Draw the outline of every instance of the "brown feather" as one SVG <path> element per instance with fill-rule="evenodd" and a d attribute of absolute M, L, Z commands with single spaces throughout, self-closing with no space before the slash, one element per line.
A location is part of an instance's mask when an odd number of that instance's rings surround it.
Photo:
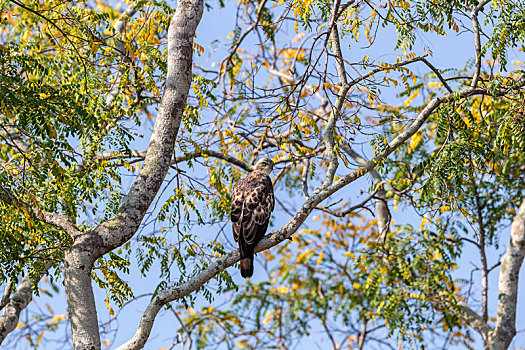
<path fill-rule="evenodd" d="M 233 235 L 236 242 L 238 242 L 241 256 L 241 275 L 245 278 L 252 276 L 253 272 L 253 252 L 255 247 L 265 234 L 267 229 L 271 213 L 274 208 L 274 196 L 273 185 L 268 175 L 261 171 L 255 170 L 247 176 L 239 180 L 235 185 L 232 192 L 231 213 L 231 218 L 233 229 Z"/>

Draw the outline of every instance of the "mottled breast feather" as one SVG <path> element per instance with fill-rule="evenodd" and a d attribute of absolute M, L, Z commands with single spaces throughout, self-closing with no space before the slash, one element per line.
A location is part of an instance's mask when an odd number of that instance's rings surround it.
<path fill-rule="evenodd" d="M 253 272 L 253 251 L 258 242 L 260 241 L 266 232 L 271 214 L 274 208 L 274 194 L 273 185 L 269 176 L 261 171 L 255 170 L 238 181 L 233 188 L 231 207 L 231 218 L 233 229 L 234 240 L 239 243 L 239 247 L 241 254 L 241 273 L 245 278 L 247 273 L 250 277 Z M 251 261 L 246 263 L 246 268 L 243 273 L 243 258 Z"/>

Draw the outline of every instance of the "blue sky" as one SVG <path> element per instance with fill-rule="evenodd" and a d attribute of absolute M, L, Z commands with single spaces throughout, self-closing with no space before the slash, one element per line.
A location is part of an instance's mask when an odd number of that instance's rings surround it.
<path fill-rule="evenodd" d="M 196 42 L 205 48 L 205 52 L 197 61 L 209 65 L 208 54 L 216 58 L 224 56 L 216 53 L 211 54 L 213 41 L 218 40 L 228 42 L 227 37 L 234 27 L 236 1 L 226 1 L 227 7 L 221 10 L 214 1 L 214 11 L 205 11 L 198 29 Z M 417 43 L 429 45 L 434 53 L 430 60 L 437 68 L 464 67 L 467 61 L 473 58 L 473 40 L 471 35 L 453 36 L 436 36 L 427 34 Z M 131 338 L 137 327 L 141 315 L 150 299 L 148 295 L 133 302 L 120 311 L 118 319 L 118 332 L 115 338 L 110 337 L 111 342 L 109 348 L 114 348 Z M 168 348 L 176 336 L 176 332 L 179 328 L 179 323 L 170 311 L 163 310 L 159 314 L 145 349 Z M 394 51 L 396 35 L 393 31 L 384 31 L 377 43 L 370 49 L 370 56 L 386 61 L 390 60 L 394 62 L 397 55 Z M 128 280 L 136 296 L 150 293 L 158 282 L 157 278 L 159 271 L 155 268 L 144 278 L 133 266 Z M 474 264 L 479 264 L 479 257 L 476 251 L 467 245 L 459 261 L 456 277 L 468 278 Z M 66 314 L 66 309 L 63 291 L 51 298 L 45 296 L 37 297 L 31 308 L 45 308 L 47 302 L 56 314 Z M 489 309 L 494 317 L 497 298 L 498 268 L 491 273 L 489 288 Z M 100 322 L 108 321 L 109 316 L 105 301 L 106 293 L 95 286 L 95 295 Z M 405 222 L 418 226 L 422 219 L 410 210 L 401 210 L 392 214 L 396 223 Z M 509 228 L 500 234 L 500 250 L 489 248 L 489 266 L 495 263 L 506 247 L 509 239 Z M 366 179 L 354 183 L 344 190 L 346 194 L 359 198 L 361 189 L 369 188 Z M 525 273 L 523 268 L 520 275 L 520 297 L 518 303 L 518 310 L 525 310 Z M 276 212 L 274 219 L 275 229 L 286 222 L 288 216 Z M 525 314 L 518 312 L 517 330 L 525 330 Z M 525 331 L 517 335 L 514 342 L 515 348 L 520 344 L 525 344 Z M 355 45 L 348 55 L 363 55 L 362 51 Z M 303 350 L 316 349 L 312 342 L 305 340 Z M 386 92 L 385 99 L 394 99 L 396 91 Z M 523 60 L 523 54 L 516 51 L 510 57 Z M 429 69 L 421 65 L 415 70 L 425 74 Z M 241 285 L 245 281 L 235 272 L 235 281 Z M 203 228 L 197 228 L 210 237 L 215 237 L 217 231 L 205 233 Z M 148 143 L 143 141 L 136 145 L 140 149 L 145 149 Z M 249 37 L 243 48 L 255 43 Z M 301 198 L 293 200 L 298 209 L 301 204 Z M 58 339 L 64 336 L 64 331 L 60 330 L 56 335 Z M 214 304 L 222 303 L 224 297 L 219 297 Z M 226 229 L 226 234 L 232 234 L 229 224 Z M 205 301 L 200 298 L 198 304 L 205 306 Z M 42 349 L 53 349 L 57 348 L 50 345 Z M 255 274 L 260 267 L 256 266 Z M 41 287 L 47 288 L 44 282 Z M 398 342 L 393 338 L 393 344 Z"/>

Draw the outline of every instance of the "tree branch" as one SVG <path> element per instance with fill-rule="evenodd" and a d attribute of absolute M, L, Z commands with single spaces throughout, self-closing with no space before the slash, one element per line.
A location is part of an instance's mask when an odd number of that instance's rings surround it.
<path fill-rule="evenodd" d="M 475 62 L 475 70 L 472 81 L 470 87 L 476 87 L 480 76 L 481 68 L 481 49 L 480 28 L 478 18 L 478 13 L 482 10 L 485 5 L 492 0 L 483 0 L 473 9 L 471 13 L 475 44 L 475 51 L 476 55 Z"/>
<path fill-rule="evenodd" d="M 267 1 L 268 0 L 262 0 L 256 12 L 256 18 L 252 25 L 246 30 L 232 46 L 230 50 L 230 54 L 219 64 L 219 73 L 217 79 L 218 82 L 224 73 L 227 69 L 228 65 L 230 64 L 233 57 L 236 53 L 238 49 L 242 42 L 250 32 L 256 28 L 259 23 L 261 17 L 262 11 Z M 226 65 L 226 69 L 222 68 Z"/>
<path fill-rule="evenodd" d="M 202 149 L 189 152 L 183 155 L 174 157 L 171 161 L 170 165 L 183 162 L 190 159 L 206 156 L 217 158 L 235 165 L 247 171 L 251 171 L 254 169 L 252 165 L 241 160 L 231 155 L 208 149 Z M 101 154 L 94 158 L 96 160 L 114 160 L 118 159 L 135 158 L 127 163 L 139 162 L 144 160 L 146 155 L 147 151 L 132 151 L 131 153 L 121 152 L 110 152 Z M 87 165 L 85 161 L 82 161 L 77 167 L 76 172 L 83 171 Z"/>
<path fill-rule="evenodd" d="M 0 310 L 1 310 L 9 303 L 11 294 L 11 290 L 15 282 L 16 281 L 12 278 L 10 278 L 4 290 L 4 292 L 0 302 Z"/>
<path fill-rule="evenodd" d="M 338 76 L 342 86 L 337 97 L 334 107 L 331 112 L 324 131 L 323 139 L 329 159 L 329 163 L 324 182 L 323 183 L 323 188 L 333 183 L 334 177 L 338 167 L 338 157 L 334 145 L 335 125 L 342 112 L 343 105 L 350 87 L 348 86 L 344 61 L 341 50 L 337 25 L 337 18 L 339 11 L 340 0 L 335 0 L 330 17 L 329 24 L 331 31 L 332 49 L 334 53 L 335 57 Z"/>
<path fill-rule="evenodd" d="M 5 305 L 3 316 L 0 316 L 0 344 L 4 341 L 7 335 L 15 329 L 18 324 L 21 311 L 25 309 L 32 300 L 32 294 L 35 287 L 33 284 L 29 274 L 26 274 L 17 288 L 16 292 L 12 294 L 6 306 Z M 39 281 L 44 273 L 42 273 L 35 278 L 35 281 Z M 47 262 L 45 272 L 51 267 L 51 263 Z"/>
<path fill-rule="evenodd" d="M 177 9 L 172 18 L 168 31 L 168 49 L 167 76 L 165 90 L 160 103 L 157 116 L 144 162 L 128 193 L 122 198 L 119 208 L 114 216 L 94 229 L 75 238 L 74 243 L 65 253 L 64 282 L 73 337 L 73 345 L 76 350 L 100 349 L 100 341 L 96 309 L 91 281 L 91 269 L 95 260 L 129 240 L 138 229 L 149 207 L 161 186 L 170 167 L 175 143 L 192 80 L 193 39 L 203 11 L 203 0 L 179 0 Z"/>
<path fill-rule="evenodd" d="M 119 38 L 124 32 L 127 22 L 138 10 L 142 4 L 142 1 L 137 1 L 132 4 L 122 13 L 120 17 L 115 23 L 113 27 L 115 31 L 115 37 L 116 35 L 115 44 L 116 48 L 120 55 L 122 62 L 130 63 L 132 62 L 129 56 L 126 52 L 125 43 Z M 120 64 L 114 80 L 112 88 L 106 97 L 106 106 L 110 107 L 113 102 L 118 95 L 120 91 L 120 84 L 124 71 L 122 64 Z"/>
<path fill-rule="evenodd" d="M 431 64 L 425 57 L 422 57 L 422 62 L 424 62 L 436 75 L 445 88 L 450 92 L 448 93 L 453 93 L 453 91 L 441 74 L 436 67 Z"/>
<path fill-rule="evenodd" d="M 467 303 L 461 301 L 457 305 L 458 307 L 457 311 L 459 317 L 480 334 L 483 338 L 486 344 L 490 343 L 491 335 L 493 330 L 483 318 L 469 307 Z"/>
<path fill-rule="evenodd" d="M 176 138 L 187 99 L 192 77 L 193 36 L 202 16 L 203 6 L 203 0 L 181 0 L 173 17 L 168 32 L 168 70 L 166 86 L 161 102 L 148 149 L 140 171 L 129 191 L 122 200 L 117 213 L 108 221 L 99 225 L 94 231 L 103 239 L 103 249 L 101 255 L 119 246 L 131 238 L 138 228 L 146 212 L 157 193 L 165 177 L 170 166 Z"/>
<path fill-rule="evenodd" d="M 38 208 L 35 208 L 23 202 L 12 194 L 7 189 L 0 185 L 0 201 L 4 202 L 4 203 L 18 207 L 22 207 L 29 212 L 30 212 L 38 219 L 43 222 L 54 226 L 63 230 L 67 233 L 72 237 L 76 237 L 82 233 L 70 219 L 66 216 L 65 216 L 51 212 L 43 211 Z"/>
<path fill-rule="evenodd" d="M 286 240 L 290 239 L 318 204 L 340 189 L 356 180 L 375 168 L 376 165 L 385 159 L 408 139 L 415 134 L 431 114 L 444 102 L 448 102 L 458 98 L 489 93 L 483 88 L 468 88 L 455 93 L 435 98 L 428 103 L 409 127 L 391 141 L 383 152 L 364 166 L 338 180 L 329 186 L 320 186 L 304 203 L 288 223 L 279 230 L 264 237 L 255 248 L 255 253 L 271 248 Z M 140 349 L 144 346 L 150 333 L 157 314 L 164 305 L 178 299 L 188 295 L 202 287 L 208 281 L 218 274 L 239 261 L 240 257 L 237 248 L 215 261 L 188 281 L 174 287 L 159 292 L 152 300 L 144 312 L 135 335 L 127 342 L 117 349 L 122 350 Z M 508 90 L 502 89 L 496 93 L 504 95 Z M 520 85 L 525 83 L 525 79 Z"/>
<path fill-rule="evenodd" d="M 515 327 L 518 290 L 519 272 L 525 256 L 525 198 L 521 204 L 511 226 L 511 240 L 503 257 L 500 269 L 497 319 L 489 349 L 493 350 L 502 350 L 507 349 L 516 333 Z"/>

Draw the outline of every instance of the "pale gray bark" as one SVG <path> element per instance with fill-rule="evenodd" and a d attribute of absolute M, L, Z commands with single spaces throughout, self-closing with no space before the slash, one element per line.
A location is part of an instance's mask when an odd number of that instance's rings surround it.
<path fill-rule="evenodd" d="M 193 35 L 202 15 L 203 1 L 193 0 L 195 1 L 180 1 L 177 10 L 172 19 L 168 34 L 168 71 L 165 90 L 161 102 L 145 160 L 137 177 L 128 193 L 122 200 L 120 208 L 115 216 L 95 229 L 96 233 L 102 237 L 105 253 L 119 246 L 131 238 L 138 228 L 147 209 L 153 200 L 163 181 L 169 168 L 177 135 L 192 79 L 191 71 L 192 67 Z"/>
<path fill-rule="evenodd" d="M 346 70 L 344 66 L 344 61 L 340 47 L 339 36 L 337 28 L 338 10 L 339 10 L 340 0 L 335 0 L 332 9 L 329 22 L 331 30 L 330 31 L 330 36 L 332 43 L 332 49 L 336 59 L 336 65 L 340 82 L 343 87 L 341 89 L 327 121 L 323 137 L 323 140 L 329 160 L 329 164 L 323 184 L 325 186 L 332 184 L 338 167 L 338 157 L 334 147 L 335 125 L 340 117 L 345 99 L 349 90 Z"/>
<path fill-rule="evenodd" d="M 135 234 L 148 208 L 155 197 L 173 161 L 173 151 L 192 78 L 191 74 L 193 45 L 193 36 L 202 16 L 203 0 L 180 0 L 170 25 L 168 36 L 168 71 L 165 91 L 162 98 L 148 150 L 144 156 L 144 163 L 128 194 L 124 197 L 116 215 L 90 232 L 82 233 L 68 218 L 52 213 L 39 213 L 44 221 L 64 229 L 74 238 L 74 244 L 66 253 L 64 272 L 64 280 L 75 349 L 100 349 L 100 343 L 94 298 L 91 283 L 91 271 L 94 260 L 125 243 Z M 332 23 L 331 27 L 337 66 L 342 84 L 342 89 L 325 130 L 324 139 L 330 162 L 324 183 L 304 203 L 291 220 L 278 231 L 265 237 L 256 248 L 256 252 L 265 250 L 291 238 L 317 205 L 334 193 L 369 172 L 418 131 L 432 113 L 443 103 L 458 98 L 487 93 L 485 89 L 476 87 L 480 72 L 477 67 L 471 88 L 431 100 L 411 125 L 389 143 L 387 149 L 370 162 L 361 162 L 362 167 L 338 180 L 333 180 L 338 163 L 334 147 L 334 127 L 349 88 L 384 69 L 379 68 L 351 82 L 346 81 L 344 63 L 339 48 L 337 26 Z M 515 333 L 515 322 L 518 274 L 525 254 L 525 204 L 522 204 L 512 226 L 511 242 L 503 259 L 501 270 L 497 325 L 493 332 L 484 320 L 465 304 L 459 304 L 465 320 L 484 336 L 494 349 L 506 349 Z M 119 349 L 141 349 L 146 342 L 157 314 L 164 305 L 194 292 L 217 274 L 239 261 L 239 252 L 235 250 L 214 262 L 196 276 L 183 284 L 160 292 L 154 297 L 144 313 L 135 336 Z M 12 295 L 0 321 L 0 335 L 16 326 L 20 312 L 31 301 L 31 285 L 27 280 L 23 280 L 16 293 Z M 119 92 L 112 89 L 107 98 L 109 105 Z M 422 58 L 415 58 L 396 65 L 401 66 L 417 61 L 427 62 Z M 117 32 L 124 30 L 117 21 Z M 380 226 L 388 225 L 382 220 Z M 480 48 L 477 41 L 476 52 Z"/>
<path fill-rule="evenodd" d="M 459 316 L 469 325 L 476 331 L 481 335 L 484 340 L 485 344 L 489 344 L 493 330 L 481 316 L 470 308 L 466 302 L 460 301 L 457 306 L 458 306 Z"/>
<path fill-rule="evenodd" d="M 480 29 L 478 17 L 479 12 L 483 10 L 484 6 L 492 0 L 482 0 L 471 12 L 471 19 L 472 21 L 475 44 L 475 55 L 476 53 L 475 62 L 475 70 L 472 81 L 470 87 L 476 87 L 478 83 L 480 77 L 481 71 L 481 62 L 482 58 L 481 51 L 481 46 Z"/>
<path fill-rule="evenodd" d="M 168 70 L 165 89 L 161 102 L 144 162 L 138 175 L 127 194 L 125 195 L 117 212 L 111 219 L 88 232 L 77 235 L 72 246 L 66 253 L 64 275 L 69 317 L 72 329 L 74 349 L 80 350 L 100 348 L 97 316 L 91 283 L 91 271 L 93 263 L 96 259 L 129 240 L 136 232 L 147 210 L 161 186 L 170 166 L 176 139 L 192 79 L 193 38 L 203 12 L 203 0 L 180 0 L 168 31 Z"/>
<path fill-rule="evenodd" d="M 32 294 L 35 287 L 29 274 L 26 274 L 18 286 L 15 293 L 10 296 L 8 301 L 3 310 L 3 314 L 0 318 L 0 344 L 5 340 L 6 336 L 16 328 L 19 322 L 19 317 L 22 310 L 25 309 L 32 299 Z M 51 262 L 46 265 L 46 272 L 51 266 Z M 36 281 L 40 280 L 41 276 L 33 276 Z"/>
<path fill-rule="evenodd" d="M 516 320 L 519 274 L 521 266 L 525 257 L 525 199 L 521 204 L 511 226 L 511 236 L 510 241 L 501 263 L 499 282 L 498 311 L 497 309 L 496 325 L 494 329 L 484 320 L 484 318 L 474 311 L 464 302 L 458 302 L 457 312 L 460 317 L 483 337 L 487 349 L 494 350 L 504 350 L 508 349 L 516 333 L 516 329 L 515 324 Z"/>
<path fill-rule="evenodd" d="M 32 291 L 35 287 L 32 284 L 28 274 L 22 280 L 15 293 L 11 295 L 7 305 L 3 307 L 4 315 L 0 317 L 0 344 L 4 341 L 5 337 L 16 328 L 20 312 L 28 306 L 32 299 Z M 38 210 L 23 203 L 10 193 L 2 188 L 0 191 L 0 198 L 3 202 L 25 208 L 36 216 L 42 221 L 46 223 L 62 229 L 74 238 L 79 236 L 81 232 L 72 221 L 65 216 L 50 212 Z M 52 266 L 49 261 L 46 265 L 46 271 Z M 42 274 L 36 278 L 37 283 L 43 274 Z M 2 298 L 2 306 L 5 302 L 4 298 Z"/>
<path fill-rule="evenodd" d="M 13 278 L 10 278 L 4 290 L 4 293 L 1 299 L 0 304 L 0 310 L 4 308 L 9 302 L 10 301 L 11 291 L 14 285 L 15 281 Z"/>
<path fill-rule="evenodd" d="M 2 343 L 6 336 L 15 329 L 17 325 L 19 320 L 20 312 L 31 302 L 32 298 L 32 289 L 31 282 L 28 278 L 24 278 L 22 282 L 17 289 L 16 293 L 11 296 L 9 301 L 7 305 L 5 306 L 3 314 L 0 318 L 0 343 Z"/>
<path fill-rule="evenodd" d="M 73 345 L 75 350 L 101 349 L 95 300 L 91 283 L 91 272 L 94 261 L 98 258 L 101 245 L 101 238 L 90 233 L 86 233 L 76 237 L 74 245 L 65 253 L 64 270 L 64 283 L 68 308 L 68 316 L 70 321 L 72 332 Z"/>
<path fill-rule="evenodd" d="M 525 255 L 525 198 L 521 204 L 511 226 L 511 239 L 506 251 L 502 259 L 500 270 L 498 303 L 497 315 L 497 319 L 490 346 L 490 350 L 502 350 L 507 349 L 516 333 L 516 327 L 515 327 L 518 290 L 518 282 L 520 269 Z"/>

